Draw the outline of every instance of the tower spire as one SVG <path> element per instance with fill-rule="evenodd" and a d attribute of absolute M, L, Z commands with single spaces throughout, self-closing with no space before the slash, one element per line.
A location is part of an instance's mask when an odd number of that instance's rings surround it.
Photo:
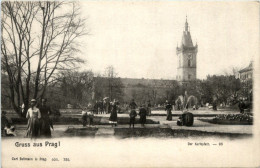
<path fill-rule="evenodd" d="M 197 41 L 196 39 L 196 44 L 194 47 L 192 40 L 189 26 L 188 22 L 187 15 L 186 16 L 185 22 L 183 30 L 184 28 L 184 30 L 182 34 L 182 41 L 180 45 L 180 49 L 178 46 L 176 49 L 177 58 L 178 62 L 177 73 L 177 80 L 182 83 L 189 82 L 196 80 L 197 74 L 197 68 L 196 70 L 197 64 L 197 54 L 198 50 Z"/>
<path fill-rule="evenodd" d="M 185 29 L 185 31 L 188 31 L 188 27 L 187 14 L 186 16 Z"/>

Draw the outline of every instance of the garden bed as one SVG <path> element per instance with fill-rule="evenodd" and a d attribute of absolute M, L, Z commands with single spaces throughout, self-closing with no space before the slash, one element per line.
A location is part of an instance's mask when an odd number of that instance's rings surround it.
<path fill-rule="evenodd" d="M 215 118 L 211 119 L 198 119 L 205 122 L 214 123 L 212 124 L 229 125 L 253 125 L 253 117 L 251 113 L 246 113 L 242 114 L 225 114 L 217 115 Z"/>
<path fill-rule="evenodd" d="M 72 137 L 76 136 L 80 136 L 80 137 L 82 136 L 95 137 L 96 131 L 97 133 L 98 128 L 94 128 L 90 127 L 86 128 L 78 128 L 70 127 L 64 132 L 64 136 Z"/>

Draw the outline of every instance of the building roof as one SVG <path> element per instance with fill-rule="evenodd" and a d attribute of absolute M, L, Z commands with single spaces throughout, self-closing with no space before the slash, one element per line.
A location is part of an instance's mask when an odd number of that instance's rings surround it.
<path fill-rule="evenodd" d="M 177 82 L 176 80 L 162 79 L 147 79 L 141 78 L 143 79 L 133 78 L 112 78 L 115 79 L 120 79 L 120 80 L 124 86 L 128 87 L 131 86 L 148 86 L 165 87 L 169 87 L 173 86 L 173 84 Z M 98 78 L 102 80 L 107 80 L 110 78 L 102 77 L 96 77 L 94 78 Z"/>
<path fill-rule="evenodd" d="M 186 15 L 185 30 L 183 32 L 182 40 L 182 44 L 186 47 L 193 47 L 193 43 L 191 37 L 188 24 L 187 20 L 187 16 Z"/>
<path fill-rule="evenodd" d="M 239 73 L 247 72 L 248 71 L 252 71 L 253 69 L 253 65 L 252 67 L 253 62 L 251 61 L 249 65 L 250 66 L 248 66 L 245 68 L 239 71 Z"/>
<path fill-rule="evenodd" d="M 182 40 L 182 44 L 186 47 L 193 47 L 193 44 L 190 33 L 189 31 L 184 31 L 183 33 Z"/>

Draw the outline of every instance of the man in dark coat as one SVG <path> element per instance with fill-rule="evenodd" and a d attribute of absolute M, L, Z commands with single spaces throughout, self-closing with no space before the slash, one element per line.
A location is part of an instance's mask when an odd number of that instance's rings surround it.
<path fill-rule="evenodd" d="M 41 103 L 39 107 L 40 113 L 41 113 L 40 126 L 40 135 L 44 137 L 50 138 L 51 136 L 51 131 L 50 127 L 51 128 L 53 129 L 53 125 L 51 120 L 49 116 L 51 115 L 51 111 L 50 107 L 46 105 L 47 99 L 43 99 L 45 98 L 41 99 Z"/>
<path fill-rule="evenodd" d="M 83 127 L 86 127 L 87 123 L 87 108 L 83 108 L 85 109 L 82 109 L 82 123 Z"/>
<path fill-rule="evenodd" d="M 100 113 L 103 114 L 104 112 L 104 106 L 103 101 L 100 101 L 99 103 Z"/>
<path fill-rule="evenodd" d="M 149 99 L 147 106 L 147 116 L 151 115 L 151 103 Z"/>
<path fill-rule="evenodd" d="M 137 105 L 134 100 L 133 98 L 131 102 L 129 105 L 130 111 L 130 115 L 129 113 L 130 117 L 130 128 L 132 124 L 134 129 L 134 126 L 135 118 L 137 115 L 136 111 Z"/>
<path fill-rule="evenodd" d="M 134 128 L 135 120 L 135 118 L 137 115 L 136 111 L 132 109 L 130 112 L 129 117 L 130 115 L 130 122 L 129 127 L 130 129 L 132 124 L 133 128 Z"/>
<path fill-rule="evenodd" d="M 213 102 L 213 110 L 216 111 L 217 111 L 217 101 L 215 99 Z"/>
<path fill-rule="evenodd" d="M 103 105 L 104 113 L 107 114 L 109 113 L 110 105 L 110 103 L 107 98 L 104 98 L 103 103 Z"/>
<path fill-rule="evenodd" d="M 133 98 L 131 102 L 129 105 L 129 106 L 131 110 L 135 110 L 137 108 L 137 104 L 135 102 Z"/>
<path fill-rule="evenodd" d="M 141 105 L 140 109 L 139 110 L 140 122 L 143 127 L 144 127 L 145 122 L 146 124 L 146 119 L 147 111 L 144 107 L 144 106 Z"/>
<path fill-rule="evenodd" d="M 167 116 L 166 120 L 171 121 L 172 119 L 172 114 L 171 109 L 172 111 L 172 106 L 166 99 L 166 104 L 165 109 L 167 112 Z"/>
<path fill-rule="evenodd" d="M 240 113 L 244 113 L 245 105 L 244 101 L 241 99 L 239 102 L 238 106 L 240 110 Z"/>
<path fill-rule="evenodd" d="M 97 100 L 94 105 L 94 113 L 97 114 L 98 114 L 99 102 Z"/>

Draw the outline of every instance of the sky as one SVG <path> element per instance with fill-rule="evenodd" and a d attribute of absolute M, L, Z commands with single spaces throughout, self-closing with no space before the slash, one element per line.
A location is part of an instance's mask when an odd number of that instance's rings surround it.
<path fill-rule="evenodd" d="M 197 78 L 202 79 L 208 75 L 219 74 L 232 67 L 246 67 L 254 58 L 258 57 L 259 39 L 259 23 L 258 2 L 200 2 L 152 1 L 81 1 L 80 3 L 83 16 L 87 18 L 86 24 L 89 31 L 89 35 L 84 37 L 81 45 L 83 46 L 81 55 L 87 62 L 82 67 L 83 70 L 91 69 L 96 73 L 103 73 L 105 68 L 110 65 L 113 65 L 119 77 L 138 78 L 169 79 L 176 79 L 177 69 L 176 45 L 180 44 L 186 18 L 187 17 L 193 42 L 198 44 L 197 65 Z"/>

